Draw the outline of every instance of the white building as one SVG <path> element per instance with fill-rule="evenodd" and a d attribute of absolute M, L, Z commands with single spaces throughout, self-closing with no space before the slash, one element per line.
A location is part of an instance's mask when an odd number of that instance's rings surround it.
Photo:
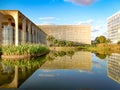
<path fill-rule="evenodd" d="M 108 17 L 107 21 L 108 33 L 108 37 L 112 42 L 113 43 L 118 43 L 116 42 L 120 41 L 120 11 L 116 13 L 109 17 Z"/>

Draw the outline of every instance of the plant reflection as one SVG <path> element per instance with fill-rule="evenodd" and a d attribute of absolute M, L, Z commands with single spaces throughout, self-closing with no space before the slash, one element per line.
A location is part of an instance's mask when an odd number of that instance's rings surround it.
<path fill-rule="evenodd" d="M 108 54 L 104 54 L 96 53 L 94 54 L 101 59 L 105 59 L 107 55 Z"/>
<path fill-rule="evenodd" d="M 62 57 L 66 55 L 72 58 L 72 56 L 73 56 L 75 52 L 73 51 L 65 51 L 67 52 L 63 51 L 52 51 L 46 56 L 46 60 L 52 61 L 53 60 L 57 57 Z"/>
<path fill-rule="evenodd" d="M 45 56 L 38 58 L 25 59 L 17 60 L 2 60 L 0 63 L 0 88 L 18 88 L 28 77 L 42 65 L 45 61 Z"/>

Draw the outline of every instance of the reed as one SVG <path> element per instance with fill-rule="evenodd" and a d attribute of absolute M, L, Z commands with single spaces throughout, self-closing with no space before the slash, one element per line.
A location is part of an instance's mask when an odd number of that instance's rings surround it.
<path fill-rule="evenodd" d="M 3 55 L 32 55 L 40 53 L 48 50 L 48 48 L 46 46 L 37 44 L 23 44 L 25 45 L 20 45 L 16 46 L 12 45 L 14 46 L 3 46 L 1 50 Z"/>

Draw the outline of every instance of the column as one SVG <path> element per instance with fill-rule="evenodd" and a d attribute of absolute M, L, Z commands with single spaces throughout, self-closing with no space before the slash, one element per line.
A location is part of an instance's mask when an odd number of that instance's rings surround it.
<path fill-rule="evenodd" d="M 2 23 L 3 15 L 0 13 L 0 45 L 3 44 L 3 36 Z"/>
<path fill-rule="evenodd" d="M 35 41 L 34 38 L 34 33 L 35 35 L 34 31 L 34 29 L 35 31 L 34 26 L 32 26 L 32 31 L 33 37 L 32 35 L 33 39 L 33 45 Z"/>
<path fill-rule="evenodd" d="M 18 46 L 19 42 L 19 37 L 18 24 L 18 14 L 16 14 L 14 18 L 15 20 L 15 45 Z"/>
<path fill-rule="evenodd" d="M 40 30 L 38 30 L 38 43 L 40 43 Z"/>
<path fill-rule="evenodd" d="M 28 38 L 30 39 L 28 40 L 30 44 L 31 42 L 31 23 L 29 21 L 28 26 L 28 35 L 29 37 Z"/>
<path fill-rule="evenodd" d="M 37 29 L 37 44 L 38 42 L 38 27 Z"/>
<path fill-rule="evenodd" d="M 31 26 L 31 35 L 32 33 L 31 37 L 31 41 L 33 44 L 33 26 Z"/>
<path fill-rule="evenodd" d="M 25 17 L 22 21 L 22 43 L 26 43 L 26 20 Z"/>
<path fill-rule="evenodd" d="M 35 43 L 37 43 L 37 28 L 35 26 Z"/>

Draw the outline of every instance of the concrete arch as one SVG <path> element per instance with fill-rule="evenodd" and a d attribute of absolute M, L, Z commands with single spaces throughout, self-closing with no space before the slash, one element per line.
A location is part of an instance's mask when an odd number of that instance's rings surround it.
<path fill-rule="evenodd" d="M 7 45 L 5 44 L 9 43 L 9 45 L 11 45 L 15 43 L 14 40 L 15 42 L 14 31 L 15 31 L 14 28 L 16 26 L 15 23 L 15 19 L 12 14 L 8 12 L 3 12 L 5 13 L 1 12 L 0 13 L 0 21 L 1 19 L 0 26 L 0 34 L 1 38 L 0 43 L 1 44 L 5 45 L 3 44 Z M 7 33 L 12 35 L 8 35 L 7 37 L 6 36 L 4 33 L 4 29 L 6 28 L 8 28 L 12 31 L 7 31 L 9 32 Z M 8 36 L 9 40 L 7 42 L 7 39 Z"/>

